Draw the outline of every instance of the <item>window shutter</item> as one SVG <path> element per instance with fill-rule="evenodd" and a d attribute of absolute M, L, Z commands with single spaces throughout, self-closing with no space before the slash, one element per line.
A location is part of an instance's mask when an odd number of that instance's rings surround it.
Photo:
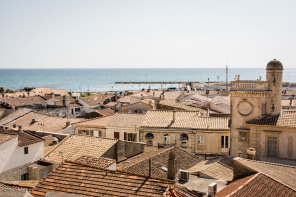
<path fill-rule="evenodd" d="M 127 140 L 127 134 L 128 133 L 124 132 L 124 140 Z"/>

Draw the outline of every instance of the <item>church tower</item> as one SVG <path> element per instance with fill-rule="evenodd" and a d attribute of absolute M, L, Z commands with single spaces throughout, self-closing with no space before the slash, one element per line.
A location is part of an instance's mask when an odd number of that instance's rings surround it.
<path fill-rule="evenodd" d="M 281 62 L 275 59 L 274 59 L 267 64 L 266 69 L 266 80 L 268 83 L 268 87 L 270 91 L 269 94 L 269 99 L 268 99 L 266 108 L 267 114 L 271 115 L 275 115 L 280 113 L 281 111 L 281 107 L 282 87 L 282 80 L 283 70 L 283 66 Z"/>

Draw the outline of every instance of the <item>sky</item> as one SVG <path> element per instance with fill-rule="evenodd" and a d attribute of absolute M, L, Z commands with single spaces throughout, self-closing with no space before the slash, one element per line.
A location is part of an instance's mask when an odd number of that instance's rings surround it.
<path fill-rule="evenodd" d="M 197 0 L 58 0 L 0 0 L 0 68 L 186 68 L 215 68 L 228 66 L 233 67 L 265 67 L 269 61 L 276 58 L 282 62 L 285 67 L 296 68 L 296 0 L 290 0 Z"/>

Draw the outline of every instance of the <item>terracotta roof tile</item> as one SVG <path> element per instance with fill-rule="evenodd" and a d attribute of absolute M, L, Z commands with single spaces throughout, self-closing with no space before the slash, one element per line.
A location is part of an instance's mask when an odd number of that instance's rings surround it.
<path fill-rule="evenodd" d="M 14 134 L 10 134 L 0 133 L 0 146 L 3 142 L 4 143 L 11 140 L 12 139 L 18 136 Z"/>
<path fill-rule="evenodd" d="M 45 140 L 37 136 L 30 133 L 28 133 L 24 131 L 5 130 L 0 131 L 1 134 L 16 135 L 18 136 L 18 146 L 22 147 L 25 146 L 36 143 L 44 141 Z"/>
<path fill-rule="evenodd" d="M 65 161 L 40 182 L 31 192 L 33 196 L 45 196 L 46 192 L 68 193 L 89 196 L 163 196 L 168 186 L 173 184 L 174 182 L 168 180 L 152 178 L 122 171 L 114 171 L 79 163 L 77 162 Z"/>
<path fill-rule="evenodd" d="M 229 118 L 225 117 L 200 117 L 198 112 L 176 111 L 178 112 L 168 111 L 148 111 L 146 115 L 146 120 L 142 123 L 141 127 L 147 127 L 170 128 L 189 128 L 193 129 L 212 130 L 227 130 L 231 129 L 228 126 Z M 175 121 L 173 121 L 174 114 L 175 112 Z"/>
<path fill-rule="evenodd" d="M 291 166 L 279 164 L 264 162 L 254 160 L 250 160 L 238 157 L 234 158 L 234 162 L 237 162 L 242 165 L 253 171 L 261 173 L 266 175 L 278 182 L 296 191 L 296 168 L 295 166 Z"/>
<path fill-rule="evenodd" d="M 30 112 L 12 121 L 5 125 L 13 128 L 18 129 L 18 126 L 22 126 L 23 131 L 24 130 L 41 131 L 46 131 L 56 133 L 61 133 L 69 127 L 70 127 L 72 123 L 80 122 L 80 121 L 85 119 L 69 118 L 53 117 L 42 114 L 35 112 Z M 70 122 L 70 126 L 66 127 L 66 122 Z M 33 119 L 36 122 L 32 122 Z"/>
<path fill-rule="evenodd" d="M 104 127 L 108 126 L 111 120 L 113 119 L 114 115 L 110 115 L 112 116 L 100 117 L 91 119 L 73 124 L 76 126 L 93 126 Z"/>
<path fill-rule="evenodd" d="M 61 142 L 52 150 L 46 155 L 44 156 L 44 160 L 51 162 L 59 163 L 66 159 L 72 160 L 73 161 L 81 157 L 82 156 L 91 156 L 99 158 L 100 157 L 115 144 L 118 140 L 95 137 L 82 135 L 70 135 Z"/>
<path fill-rule="evenodd" d="M 116 162 L 114 159 L 107 158 L 105 157 L 101 157 L 97 158 L 92 156 L 82 156 L 76 160 L 74 161 L 87 164 L 94 166 L 100 167 L 103 168 L 107 168 L 111 165 Z"/>
<path fill-rule="evenodd" d="M 183 92 L 176 91 L 172 91 L 170 92 L 166 92 L 162 95 L 164 95 L 164 99 L 170 100 L 174 100 L 178 99 L 178 98 L 182 93 Z"/>
<path fill-rule="evenodd" d="M 252 175 L 238 180 L 232 183 L 223 189 L 214 196 L 217 197 L 243 197 L 252 196 L 269 197 L 290 196 L 288 197 L 296 196 L 296 191 L 291 189 L 287 187 L 267 176 L 263 174 L 259 173 Z"/>
<path fill-rule="evenodd" d="M 31 109 L 26 108 L 23 108 L 19 109 L 10 114 L 5 117 L 1 119 L 0 120 L 0 125 L 4 125 L 24 115 L 32 111 Z"/>
<path fill-rule="evenodd" d="M 162 169 L 162 167 L 167 167 L 169 155 L 170 152 L 175 151 L 176 159 L 178 170 L 182 169 L 184 170 L 188 169 L 193 166 L 202 161 L 202 158 L 199 157 L 193 154 L 187 152 L 176 147 L 172 147 L 172 148 L 165 149 L 153 152 L 146 152 L 128 159 L 127 160 L 120 163 L 118 163 L 117 168 L 120 169 L 131 172 L 148 176 L 149 174 L 149 158 L 151 158 L 152 162 L 152 175 L 153 177 L 162 178 L 167 178 L 167 172 Z"/>
<path fill-rule="evenodd" d="M 96 95 L 89 97 L 82 97 L 78 99 L 89 105 L 90 106 L 95 106 L 101 104 L 107 99 L 113 97 L 114 97 L 114 95 L 104 94 L 96 94 Z"/>
<path fill-rule="evenodd" d="M 98 113 L 102 115 L 103 116 L 110 116 L 115 114 L 115 111 L 111 109 L 108 108 L 106 109 L 95 111 Z"/>
<path fill-rule="evenodd" d="M 166 106 L 180 110 L 191 111 L 200 111 L 204 113 L 207 111 L 205 110 L 200 108 L 188 106 L 189 105 L 185 105 L 174 100 L 170 100 L 165 99 L 161 100 L 158 104 L 159 105 Z"/>
<path fill-rule="evenodd" d="M 34 96 L 30 97 L 26 97 L 22 98 L 23 97 L 7 98 L 5 97 L 0 99 L 0 103 L 6 103 L 10 105 L 8 106 L 14 106 L 18 107 L 25 106 L 30 106 L 34 104 L 32 103 L 35 103 L 45 101 L 45 99 L 44 99 L 39 96 Z"/>
<path fill-rule="evenodd" d="M 233 180 L 233 163 L 231 158 L 223 157 L 219 157 L 221 158 L 216 158 L 209 160 L 204 161 L 197 163 L 195 166 L 191 167 L 188 171 L 192 174 L 200 175 L 199 174 L 205 175 L 212 178 L 220 180 L 231 181 Z"/>
<path fill-rule="evenodd" d="M 280 114 L 276 115 L 269 115 L 264 117 L 260 119 L 253 119 L 247 122 L 248 124 L 265 125 L 279 126 L 286 127 L 296 127 L 296 112 L 294 111 L 284 111 Z"/>
<path fill-rule="evenodd" d="M 145 115 L 143 114 L 136 114 L 120 113 L 116 113 L 113 117 L 108 126 L 113 127 L 118 127 L 131 128 L 138 127 L 141 125 L 145 118 Z"/>

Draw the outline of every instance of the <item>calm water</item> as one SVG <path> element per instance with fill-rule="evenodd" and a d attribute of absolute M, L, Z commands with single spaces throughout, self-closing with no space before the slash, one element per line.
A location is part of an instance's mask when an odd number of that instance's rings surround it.
<path fill-rule="evenodd" d="M 146 88 L 150 85 L 148 85 L 113 84 L 117 81 L 207 81 L 209 77 L 211 81 L 219 81 L 225 81 L 225 68 L 219 68 L 175 69 L 159 69 L 154 68 L 150 69 L 0 69 L 0 86 L 11 89 L 20 89 L 27 86 L 30 87 L 47 87 L 77 91 L 101 91 L 113 90 L 137 89 Z M 229 68 L 229 81 L 233 80 L 235 75 L 240 74 L 242 81 L 243 79 L 250 80 L 257 80 L 260 74 L 264 80 L 265 78 L 265 68 Z M 284 70 L 284 81 L 291 82 L 296 82 L 296 68 L 288 68 Z M 151 85 L 151 88 L 159 88 L 161 85 Z M 167 85 L 168 87 L 177 85 Z"/>

